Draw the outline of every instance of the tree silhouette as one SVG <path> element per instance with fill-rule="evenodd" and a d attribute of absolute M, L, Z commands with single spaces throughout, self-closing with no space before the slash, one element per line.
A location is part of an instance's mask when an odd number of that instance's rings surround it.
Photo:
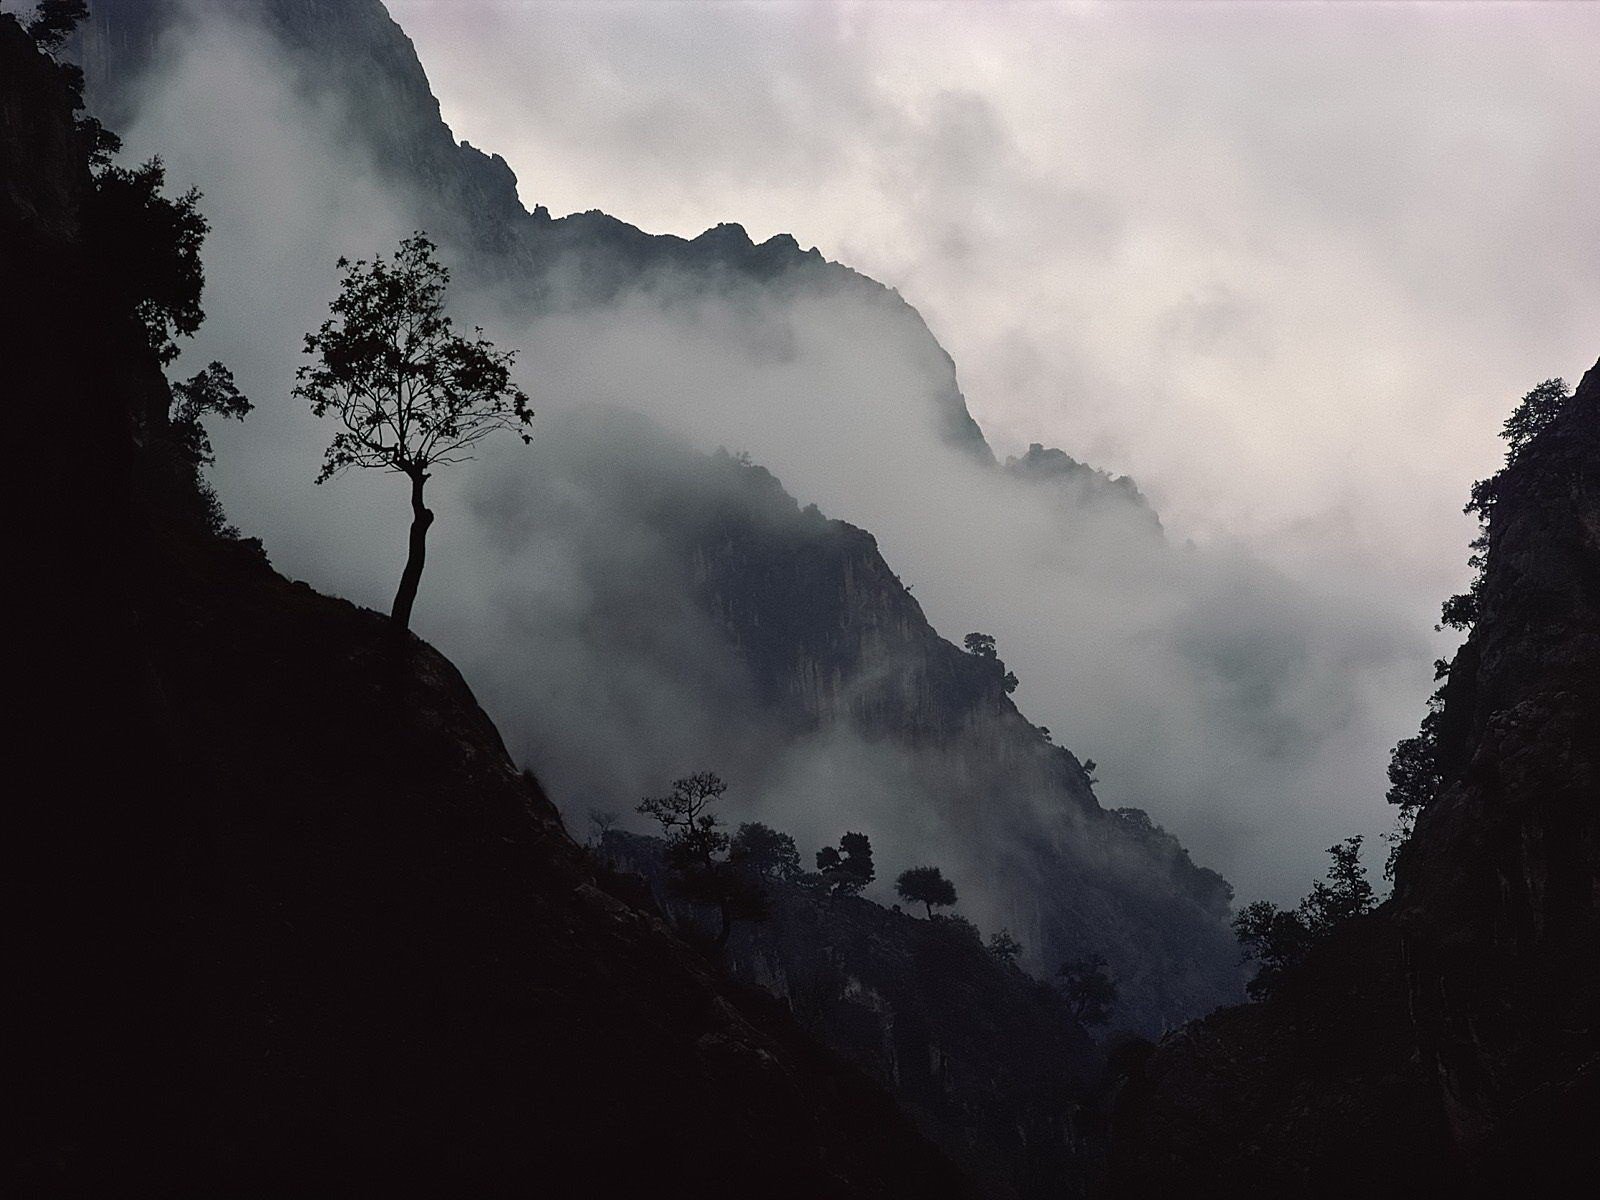
<path fill-rule="evenodd" d="M 1345 923 L 1372 910 L 1375 898 L 1360 858 L 1361 836 L 1354 836 L 1328 849 L 1332 861 L 1325 881 L 1314 882 L 1312 890 L 1294 909 L 1282 910 L 1269 901 L 1258 900 L 1242 908 L 1231 923 L 1236 936 L 1245 949 L 1246 959 L 1254 959 L 1260 965 L 1257 974 L 1246 986 L 1251 997 L 1261 1000 L 1276 988 L 1284 976 L 1301 963 L 1313 947 Z"/>
<path fill-rule="evenodd" d="M 875 878 L 872 849 L 867 834 L 848 832 L 842 837 L 838 848 L 825 847 L 817 852 L 816 863 L 823 883 L 831 894 L 836 896 L 857 894 Z"/>
<path fill-rule="evenodd" d="M 406 564 L 391 612 L 399 628 L 407 629 L 426 556 L 426 537 L 435 515 L 424 503 L 424 488 L 434 466 L 462 462 L 482 439 L 501 428 L 517 430 L 525 443 L 533 414 L 527 397 L 510 379 L 514 352 L 496 350 L 476 328 L 471 338 L 456 334 L 443 306 L 449 271 L 434 258 L 435 245 L 421 232 L 403 240 L 392 260 L 338 260 L 342 276 L 339 294 L 329 307 L 335 316 L 305 338 L 305 351 L 314 361 L 299 368 L 295 393 L 307 400 L 317 417 L 333 412 L 344 425 L 326 450 L 319 484 L 353 466 L 397 472 L 410 479 L 413 516 Z"/>
<path fill-rule="evenodd" d="M 997 657 L 996 640 L 993 635 L 973 631 L 965 636 L 963 644 L 967 652 L 976 656 L 993 659 Z"/>
<path fill-rule="evenodd" d="M 1106 970 L 1106 961 L 1100 955 L 1091 955 L 1085 958 L 1066 961 L 1058 970 L 1061 992 L 1073 1017 L 1083 1025 L 1106 1024 L 1117 1001 L 1118 989 Z"/>
<path fill-rule="evenodd" d="M 771 876 L 792 881 L 801 874 L 800 857 L 793 838 L 758 822 L 741 824 L 733 838 L 730 849 L 730 859 L 762 876 Z"/>
<path fill-rule="evenodd" d="M 988 944 L 988 951 L 1001 962 L 1008 965 L 1014 965 L 1023 953 L 1024 945 L 1007 929 L 1003 929 L 991 935 Z"/>
<path fill-rule="evenodd" d="M 766 902 L 757 873 L 725 857 L 731 841 L 711 807 L 726 792 L 726 785 L 716 774 L 707 772 L 675 780 L 668 796 L 643 799 L 636 810 L 659 822 L 667 843 L 666 858 L 677 892 L 692 902 L 717 908 L 720 919 L 717 946 L 726 945 L 735 919 L 762 919 L 766 914 Z"/>
<path fill-rule="evenodd" d="M 957 903 L 957 893 L 953 883 L 944 877 L 940 868 L 933 866 L 910 867 L 897 877 L 896 886 L 898 894 L 909 903 L 923 903 L 930 920 L 934 906 L 951 906 Z"/>

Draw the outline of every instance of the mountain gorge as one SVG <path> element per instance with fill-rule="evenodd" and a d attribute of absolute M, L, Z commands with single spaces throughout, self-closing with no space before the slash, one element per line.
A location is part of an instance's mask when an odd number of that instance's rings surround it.
<path fill-rule="evenodd" d="M 734 781 L 755 812 L 806 841 L 830 842 L 844 825 L 872 833 L 892 863 L 938 858 L 962 881 L 984 928 L 1013 928 L 1038 971 L 1079 953 L 1102 953 L 1118 972 L 1125 1025 L 1153 1033 L 1238 995 L 1237 955 L 1225 925 L 1231 890 L 1140 811 L 1105 812 L 1077 758 L 1023 716 L 1002 687 L 1003 672 L 942 640 L 867 532 L 799 508 L 772 476 L 684 450 L 600 405 L 593 416 L 546 410 L 530 462 L 488 465 L 468 496 L 479 544 L 494 558 L 495 597 L 454 601 L 463 668 L 506 723 L 513 754 L 536 767 L 557 801 L 579 820 L 590 807 L 630 810 L 637 797 L 677 774 L 713 766 Z M 756 246 L 737 225 L 721 225 L 694 239 L 649 235 L 597 211 L 561 218 L 523 210 L 508 166 L 452 138 L 409 41 L 379 4 L 264 3 L 244 22 L 228 7 L 107 3 L 96 5 L 80 44 L 92 106 L 108 120 L 137 124 L 182 46 L 226 30 L 284 66 L 290 91 L 331 123 L 342 151 L 381 180 L 390 202 L 458 254 L 459 276 L 497 324 L 557 323 L 602 357 L 607 329 L 623 324 L 617 361 L 627 364 L 637 308 L 666 314 L 661 339 L 705 337 L 706 354 L 743 354 L 793 388 L 794 400 L 741 395 L 693 420 L 691 436 L 733 442 L 743 428 L 795 420 L 784 411 L 845 387 L 869 396 L 891 369 L 911 408 L 881 418 L 888 445 L 946 444 L 1001 507 L 1013 497 L 1069 530 L 1091 513 L 1124 554 L 1162 556 L 1161 526 L 1135 487 L 1040 446 L 1001 467 L 968 412 L 951 361 L 914 310 L 892 291 L 780 235 Z M 670 392 L 650 416 L 663 425 L 680 418 Z M 527 580 L 554 562 L 565 573 L 557 582 Z M 841 328 L 865 340 L 834 346 Z"/>
<path fill-rule="evenodd" d="M 1393 896 L 1331 928 L 1254 1003 L 1243 1006 L 1229 885 L 1141 808 L 1103 806 L 1093 764 L 1031 719 L 1035 661 L 1004 597 L 1048 579 L 1066 594 L 1042 640 L 1102 637 L 1079 581 L 1122 570 L 1137 636 L 1106 651 L 1111 673 L 1211 659 L 1221 759 L 1234 753 L 1223 698 L 1265 694 L 1243 722 L 1287 773 L 1327 709 L 1300 705 L 1279 676 L 1328 668 L 1253 603 L 1278 581 L 1173 544 L 1136 485 L 1039 444 L 1001 462 L 968 412 L 949 356 L 899 295 L 782 235 L 758 244 L 730 224 L 691 239 L 648 235 L 608 215 L 527 212 L 507 163 L 453 139 L 408 39 L 376 0 L 266 0 L 255 6 L 102 0 L 70 48 L 85 76 L 0 12 L 0 365 L 26 468 L 15 728 L 24 750 L 11 813 L 15 1024 L 5 1060 L 19 1099 L 3 1141 L 16 1194 L 514 1193 L 1029 1200 L 1068 1197 L 1587 1194 L 1600 1171 L 1593 1131 L 1600 1120 L 1600 365 L 1514 442 L 1504 470 L 1472 491 L 1485 524 L 1465 643 L 1441 671 L 1426 798 L 1394 859 Z M 423 225 L 449 250 L 464 315 L 513 331 L 544 388 L 533 445 L 485 454 L 446 492 L 418 635 L 326 589 L 396 526 L 298 475 L 306 433 L 288 414 L 294 340 L 326 298 L 322 272 L 301 290 L 299 266 Z M 761 877 L 765 910 L 722 927 L 687 898 L 660 843 L 625 827 L 675 776 L 713 768 L 730 783 L 717 816 L 791 832 L 801 866 L 847 831 L 872 835 L 879 883 L 841 888 L 798 867 Z M 211 236 L 155 174 L 111 170 L 94 121 L 207 139 L 232 90 L 252 117 L 222 156 L 189 161 L 279 173 L 281 188 L 252 197 L 259 174 L 212 175 Z M 250 435 L 212 418 L 163 345 L 199 324 L 201 241 L 213 328 L 184 344 L 239 352 Z M 1095 1042 L 1054 975 L 1060 962 L 1103 955 L 1118 993 L 1107 1036 Z M 911 864 L 939 866 L 960 891 L 953 916 L 899 912 L 886 883 Z M 1176 707 L 1133 725 L 1153 757 L 1206 771 Z M 318 192 L 294 155 L 326 134 L 358 166 Z M 849 504 L 864 462 L 890 499 L 864 529 Z M 1198 578 L 1226 621 L 1208 626 L 1167 595 Z M 1088 663 L 1065 691 L 1115 708 Z M 921 522 L 952 547 L 942 559 L 904 536 Z M 954 605 L 937 569 L 954 561 L 971 603 Z M 959 648 L 936 625 L 1001 631 Z M 1135 642 L 1200 648 L 1140 661 Z M 763 428 L 800 434 L 729 451 Z"/>
<path fill-rule="evenodd" d="M 707 1195 L 866 1196 L 967 1194 L 963 1181 L 865 1077 L 820 1049 L 771 998 L 729 983 L 648 913 L 611 894 L 534 779 L 514 769 L 494 728 L 448 661 L 383 618 L 277 576 L 255 542 L 211 529 L 145 322 L 174 247 L 156 225 L 105 225 L 87 130 L 72 119 L 72 76 L 39 52 L 14 18 L 0 14 L 0 259 L 8 279 L 6 381 L 29 435 L 70 426 L 73 438 L 39 436 L 40 504 L 29 556 L 44 572 L 29 599 L 33 637 L 22 662 L 36 702 L 25 715 L 32 773 L 12 817 L 20 1038 L 7 1047 L 8 1074 L 24 1097 L 6 1131 L 6 1178 L 25 1194 L 101 1194 L 139 1185 L 169 1194 L 556 1189 L 630 1191 L 679 1177 Z"/>

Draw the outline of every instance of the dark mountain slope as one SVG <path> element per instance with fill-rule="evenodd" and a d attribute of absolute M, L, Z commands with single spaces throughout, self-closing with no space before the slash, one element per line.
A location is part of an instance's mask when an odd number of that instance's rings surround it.
<path fill-rule="evenodd" d="M 1238 952 L 1227 926 L 1231 889 L 1139 810 L 1103 810 L 1081 762 L 1026 719 L 1006 692 L 1002 662 L 968 653 L 940 637 L 868 532 L 798 504 L 768 470 L 727 454 L 698 455 L 631 414 L 594 412 L 547 417 L 511 492 L 490 488 L 495 508 L 479 515 L 509 562 L 561 560 L 572 578 L 563 589 L 604 598 L 584 607 L 579 676 L 599 676 L 592 711 L 656 712 L 669 729 L 687 725 L 680 709 L 722 714 L 714 728 L 697 727 L 690 760 L 677 745 L 642 749 L 644 733 L 599 767 L 541 739 L 517 749 L 548 768 L 550 786 L 588 806 L 630 812 L 639 797 L 686 770 L 713 767 L 733 784 L 734 803 L 799 837 L 808 851 L 840 835 L 830 821 L 869 832 L 885 865 L 937 861 L 955 878 L 986 931 L 1008 927 L 1025 943 L 1033 969 L 1050 972 L 1065 959 L 1097 951 L 1114 966 L 1121 994 L 1117 1023 L 1154 1033 L 1239 996 Z M 556 616 L 533 614 L 494 645 L 530 646 L 524 692 L 541 695 L 574 669 L 538 656 L 568 635 Z M 658 701 L 664 679 L 672 684 L 673 705 Z"/>
<path fill-rule="evenodd" d="M 1214 1194 L 1409 1194 L 1448 1187 L 1468 1194 L 1577 1194 L 1600 1181 L 1594 1132 L 1600 1125 L 1600 1062 L 1595 1019 L 1600 1006 L 1600 381 L 1599 365 L 1590 370 L 1555 422 L 1533 439 L 1496 480 L 1479 617 L 1450 669 L 1440 727 L 1441 791 L 1423 809 L 1397 864 L 1395 897 L 1325 945 L 1265 1004 L 1220 1013 L 1165 1041 L 1147 1062 L 1126 1064 L 1114 1115 L 1114 1191 L 1134 1196 L 1204 1178 Z"/>
<path fill-rule="evenodd" d="M 6 388 L 43 476 L 32 521 L 39 545 L 23 648 L 27 758 L 38 770 L 12 804 L 14 971 L 20 1010 L 7 1052 L 15 1116 L 8 1122 L 6 1170 L 19 1194 L 452 1192 L 623 1195 L 689 1180 L 700 1195 L 962 1195 L 961 1180 L 873 1084 L 817 1047 L 775 1003 L 722 982 L 653 918 L 608 894 L 537 785 L 512 767 L 496 732 L 448 661 L 416 640 L 397 640 L 387 620 L 276 576 L 253 543 L 215 536 L 173 498 L 166 386 L 127 309 L 119 309 L 82 218 L 91 189 L 84 137 L 72 126 L 67 83 L 8 16 L 0 16 L 0 257 L 7 277 Z"/>
<path fill-rule="evenodd" d="M 736 922 L 724 952 L 731 973 L 784 999 L 805 1027 L 869 1073 L 918 1119 L 919 1125 L 996 1197 L 1056 1198 L 1083 1194 L 1085 1167 L 1075 1125 L 1078 1104 L 1092 1087 L 1099 1060 L 1084 1031 L 1052 989 L 986 949 L 971 924 L 941 917 L 926 921 L 855 897 L 821 897 L 792 882 L 771 878 L 762 881 L 770 912 L 764 920 Z M 710 938 L 716 931 L 715 915 L 682 900 L 665 865 L 661 840 L 610 831 L 600 841 L 599 853 L 610 865 L 644 876 L 657 903 L 678 921 Z"/>

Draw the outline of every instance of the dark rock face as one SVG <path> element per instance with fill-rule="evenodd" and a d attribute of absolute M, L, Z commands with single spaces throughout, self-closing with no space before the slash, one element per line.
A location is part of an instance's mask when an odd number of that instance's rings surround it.
<path fill-rule="evenodd" d="M 7 277 L 5 384 L 41 472 L 22 682 L 30 700 L 19 720 L 38 779 L 22 778 L 11 826 L 16 1029 L 7 1051 L 8 1082 L 22 1101 L 6 1132 L 6 1172 L 18 1194 L 428 1192 L 630 1195 L 686 1179 L 703 1196 L 963 1196 L 962 1179 L 863 1075 L 819 1048 L 774 1001 L 722 980 L 651 915 L 612 895 L 532 778 L 518 773 L 454 667 L 423 643 L 397 639 L 386 619 L 277 577 L 254 543 L 199 535 L 145 483 L 160 424 L 147 419 L 151 394 L 166 390 L 154 361 L 125 336 L 131 315 L 109 306 L 77 218 L 90 187 L 84 140 L 73 128 L 65 83 L 9 16 L 0 16 L 0 255 Z"/>
<path fill-rule="evenodd" d="M 1124 1064 L 1113 1101 L 1113 1191 L 1134 1196 L 1201 1175 L 1221 1194 L 1387 1194 L 1447 1187 L 1472 1194 L 1576 1194 L 1600 1181 L 1594 1134 L 1600 1123 L 1595 1021 L 1600 999 L 1600 371 L 1591 368 L 1559 418 L 1528 445 L 1497 481 L 1479 619 L 1450 670 L 1441 725 L 1442 792 L 1424 808 L 1397 865 L 1395 896 L 1376 913 L 1340 933 L 1266 1004 L 1219 1013 L 1169 1039 L 1145 1062 Z"/>
<path fill-rule="evenodd" d="M 608 600 L 588 615 L 595 654 L 692 625 L 657 661 L 654 674 L 705 675 L 690 693 L 695 708 L 722 713 L 725 729 L 701 734 L 694 753 L 735 783 L 735 803 L 781 791 L 786 809 L 764 811 L 762 819 L 802 835 L 806 810 L 835 800 L 812 787 L 787 788 L 785 766 L 809 753 L 852 762 L 846 807 L 893 860 L 939 861 L 955 879 L 986 932 L 1007 926 L 1027 946 L 1032 969 L 1051 972 L 1064 960 L 1098 952 L 1112 965 L 1121 995 L 1115 1023 L 1154 1034 L 1241 994 L 1238 952 L 1227 924 L 1231 890 L 1220 875 L 1195 865 L 1181 845 L 1137 810 L 1103 810 L 1081 762 L 1026 719 L 1005 691 L 1003 664 L 963 651 L 940 637 L 866 531 L 798 505 L 767 470 L 728 455 L 701 456 L 622 416 L 548 421 L 517 507 L 518 520 L 553 529 L 575 508 L 586 517 L 625 496 L 630 540 L 654 548 L 646 566 L 635 553 L 620 572 L 594 538 L 560 537 L 563 553 L 591 555 L 577 575 Z M 626 780 L 598 779 L 579 762 L 576 772 L 557 771 L 552 785 L 625 812 L 638 800 Z"/>
<path fill-rule="evenodd" d="M 723 954 L 732 975 L 784 999 L 802 1025 L 886 1087 L 944 1149 L 971 1171 L 987 1195 L 999 1197 L 1061 1197 L 1083 1194 L 1085 1150 L 1077 1134 L 1078 1105 L 1092 1085 L 1099 1057 L 1053 990 L 987 951 L 971 926 L 939 916 L 926 921 L 855 897 L 820 898 L 791 883 L 769 878 L 763 884 L 771 908 L 766 920 L 737 922 Z M 679 923 L 713 929 L 716 921 L 678 897 L 662 859 L 661 841 L 612 831 L 604 836 L 598 854 L 617 869 L 645 876 L 656 902 Z"/>

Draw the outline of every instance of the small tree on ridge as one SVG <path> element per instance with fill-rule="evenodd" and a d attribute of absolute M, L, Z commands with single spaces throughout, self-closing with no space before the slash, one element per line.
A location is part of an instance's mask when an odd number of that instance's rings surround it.
<path fill-rule="evenodd" d="M 338 260 L 342 276 L 339 294 L 329 307 L 335 316 L 305 338 L 305 350 L 315 361 L 300 367 L 295 394 L 306 399 L 317 417 L 333 412 L 344 425 L 326 450 L 319 484 L 353 466 L 405 474 L 411 485 L 412 522 L 406 563 L 391 614 L 402 630 L 408 626 L 426 556 L 426 534 L 436 515 L 424 504 L 424 487 L 434 467 L 464 461 L 478 442 L 502 427 L 517 430 L 526 444 L 533 415 L 528 398 L 510 379 L 514 352 L 496 350 L 476 328 L 471 338 L 456 334 L 443 306 L 449 271 L 434 258 L 435 245 L 421 232 L 404 239 L 392 260 Z"/>
<path fill-rule="evenodd" d="M 944 877 L 940 868 L 935 866 L 922 866 L 908 869 L 900 874 L 896 882 L 897 893 L 909 903 L 923 903 L 930 919 L 933 915 L 932 910 L 934 906 L 952 906 L 957 903 L 957 893 L 953 883 Z"/>

